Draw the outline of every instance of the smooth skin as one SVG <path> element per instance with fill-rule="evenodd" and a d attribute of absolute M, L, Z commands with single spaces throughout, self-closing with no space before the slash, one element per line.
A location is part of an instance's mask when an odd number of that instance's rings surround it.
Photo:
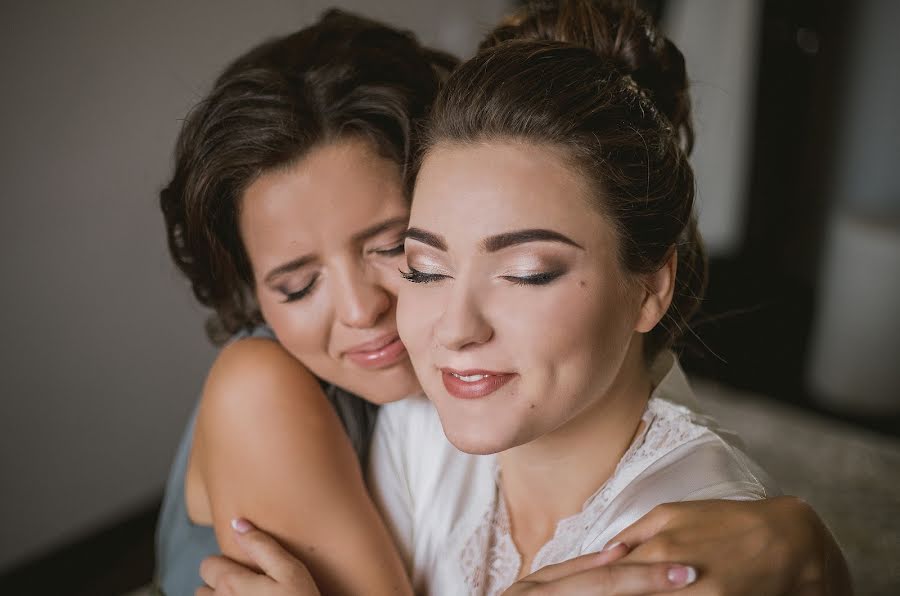
<path fill-rule="evenodd" d="M 675 283 L 675 252 L 657 272 L 637 276 L 621 269 L 618 241 L 613 225 L 594 203 L 590 186 L 557 148 L 516 141 L 489 141 L 468 145 L 438 145 L 429 151 L 418 175 L 406 244 L 409 273 L 398 298 L 398 327 L 425 393 L 436 408 L 448 440 L 461 451 L 478 454 L 499 453 L 503 495 L 508 511 L 513 540 L 521 557 L 520 577 L 527 574 L 537 553 L 554 535 L 560 520 L 580 513 L 586 500 L 608 480 L 637 433 L 653 386 L 643 351 L 643 336 L 660 322 L 671 302 Z M 460 399 L 447 390 L 447 370 L 485 370 L 509 381 L 479 399 Z"/>

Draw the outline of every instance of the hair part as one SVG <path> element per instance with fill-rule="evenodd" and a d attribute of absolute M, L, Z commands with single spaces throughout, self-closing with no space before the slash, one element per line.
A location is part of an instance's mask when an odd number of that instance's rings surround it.
<path fill-rule="evenodd" d="M 673 301 L 662 321 L 645 337 L 644 348 L 648 360 L 683 336 L 699 307 L 706 284 L 706 259 L 694 212 L 694 174 L 687 157 L 694 140 L 684 60 L 679 50 L 658 32 L 649 17 L 630 3 L 619 1 L 564 0 L 558 3 L 538 2 L 524 7 L 487 36 L 478 55 L 458 68 L 447 81 L 435 104 L 422 153 L 441 143 L 463 144 L 490 141 L 525 141 L 561 149 L 591 185 L 595 207 L 611 219 L 619 240 L 619 261 L 625 272 L 637 275 L 657 272 L 677 251 L 677 268 Z"/>
<path fill-rule="evenodd" d="M 263 173 L 290 166 L 317 146 L 351 137 L 365 138 L 384 157 L 398 164 L 409 192 L 411 184 L 410 160 L 417 152 L 419 122 L 427 115 L 441 81 L 457 63 L 453 56 L 421 46 L 413 35 L 339 10 L 329 10 L 315 24 L 290 35 L 263 43 L 237 59 L 219 76 L 209 94 L 187 116 L 176 144 L 174 176 L 160 194 L 170 253 L 176 265 L 189 278 L 196 300 L 215 311 L 206 328 L 211 339 L 219 343 L 238 331 L 263 322 L 255 298 L 253 272 L 240 234 L 238 218 L 243 191 Z"/>

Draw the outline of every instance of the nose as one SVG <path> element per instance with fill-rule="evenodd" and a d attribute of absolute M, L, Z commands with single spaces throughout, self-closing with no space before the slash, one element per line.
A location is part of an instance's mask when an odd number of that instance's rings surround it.
<path fill-rule="evenodd" d="M 347 266 L 338 275 L 335 294 L 335 309 L 338 320 L 347 327 L 364 329 L 374 327 L 383 314 L 390 310 L 394 297 L 380 282 L 378 276 L 374 275 L 363 266 Z"/>
<path fill-rule="evenodd" d="M 477 297 L 459 287 L 459 291 L 453 292 L 445 306 L 444 311 L 436 323 L 434 333 L 436 341 L 444 348 L 454 351 L 462 350 L 486 343 L 494 336 L 493 328 L 477 304 Z"/>

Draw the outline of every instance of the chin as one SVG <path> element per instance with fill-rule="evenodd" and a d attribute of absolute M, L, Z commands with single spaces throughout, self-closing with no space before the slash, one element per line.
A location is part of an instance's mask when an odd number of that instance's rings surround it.
<path fill-rule="evenodd" d="M 496 445 L 491 441 L 484 441 L 477 438 L 461 437 L 452 437 L 448 434 L 448 439 L 453 446 L 461 452 L 473 455 L 489 455 L 499 453 L 505 449 Z"/>
<path fill-rule="evenodd" d="M 335 384 L 365 400 L 376 405 L 383 405 L 403 399 L 421 392 L 421 387 L 408 360 L 387 369 L 367 372 L 361 375 L 356 370 L 352 376 L 345 374 L 343 379 Z"/>
<path fill-rule="evenodd" d="M 442 415 L 438 408 L 439 415 L 445 435 L 451 444 L 462 452 L 474 455 L 484 455 L 495 454 L 506 450 L 518 444 L 495 426 L 483 424 L 470 424 L 464 420 L 456 421 Z"/>
<path fill-rule="evenodd" d="M 407 363 L 390 370 L 389 373 L 367 385 L 369 387 L 377 387 L 376 392 L 367 391 L 359 396 L 377 405 L 382 405 L 404 399 L 415 394 L 421 393 L 421 387 L 412 369 Z"/>

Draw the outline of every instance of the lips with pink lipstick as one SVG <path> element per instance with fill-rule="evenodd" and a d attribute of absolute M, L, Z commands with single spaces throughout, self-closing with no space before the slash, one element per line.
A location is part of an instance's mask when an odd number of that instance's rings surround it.
<path fill-rule="evenodd" d="M 441 368 L 443 384 L 450 395 L 462 399 L 477 399 L 485 397 L 496 391 L 513 379 L 516 374 L 484 370 L 457 370 L 449 368 Z"/>
<path fill-rule="evenodd" d="M 394 332 L 356 346 L 344 351 L 344 356 L 353 363 L 363 368 L 372 369 L 386 368 L 398 362 L 407 356 L 406 348 L 401 341 L 398 334 Z"/>

